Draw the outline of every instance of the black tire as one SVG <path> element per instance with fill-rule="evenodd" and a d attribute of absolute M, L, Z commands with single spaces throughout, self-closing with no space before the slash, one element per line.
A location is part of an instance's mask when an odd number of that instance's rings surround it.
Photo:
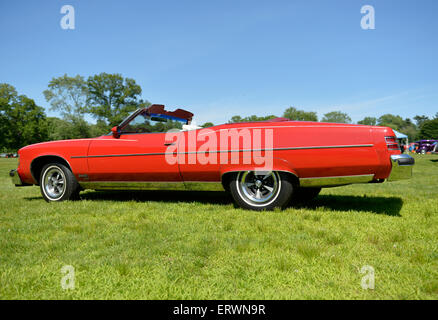
<path fill-rule="evenodd" d="M 308 202 L 312 200 L 318 196 L 321 190 L 321 188 L 298 188 L 295 193 L 294 195 L 293 202 L 296 203 L 304 203 Z"/>
<path fill-rule="evenodd" d="M 48 202 L 62 201 L 69 200 L 78 200 L 79 198 L 80 187 L 76 179 L 71 170 L 64 165 L 59 163 L 51 163 L 45 165 L 42 169 L 40 177 L 40 187 L 41 193 L 44 199 Z"/>
<path fill-rule="evenodd" d="M 265 210 L 272 210 L 275 208 L 286 208 L 294 192 L 295 188 L 294 184 L 290 176 L 286 173 L 273 171 L 273 172 L 258 173 L 251 171 L 242 171 L 235 175 L 230 181 L 229 188 L 233 198 L 237 205 L 245 209 L 260 211 Z M 253 185 L 250 184 L 254 181 Z"/>

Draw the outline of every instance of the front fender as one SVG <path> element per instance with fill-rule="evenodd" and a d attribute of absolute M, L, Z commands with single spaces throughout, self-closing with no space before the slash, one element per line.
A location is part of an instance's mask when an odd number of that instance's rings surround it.
<path fill-rule="evenodd" d="M 34 175 L 35 169 L 35 163 L 39 166 L 43 165 L 47 162 L 54 161 L 58 159 L 68 165 L 77 179 L 79 174 L 88 174 L 88 164 L 86 158 L 71 158 L 74 156 L 82 156 L 87 155 L 90 141 L 86 139 L 78 139 L 76 140 L 54 141 L 27 146 L 19 150 L 20 162 L 17 170 L 23 182 L 31 184 L 38 184 L 38 174 Z"/>

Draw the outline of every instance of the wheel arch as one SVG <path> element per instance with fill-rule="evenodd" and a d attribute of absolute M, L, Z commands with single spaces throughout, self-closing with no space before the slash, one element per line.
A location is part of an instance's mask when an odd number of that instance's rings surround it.
<path fill-rule="evenodd" d="M 266 168 L 261 167 L 260 165 L 248 164 L 247 165 L 243 164 L 229 164 L 221 166 L 221 180 L 224 187 L 227 190 L 230 181 L 238 172 L 245 171 L 266 171 Z M 299 175 L 293 167 L 290 162 L 282 158 L 274 157 L 271 163 L 272 167 L 270 171 L 275 171 L 282 172 L 288 175 L 296 185 L 299 185 Z"/>
<path fill-rule="evenodd" d="M 72 168 L 68 161 L 62 157 L 58 155 L 41 155 L 32 160 L 30 167 L 30 171 L 33 179 L 36 181 L 36 185 L 39 185 L 39 182 L 41 174 L 42 168 L 43 168 L 45 164 L 52 163 L 59 163 L 64 165 L 72 171 Z"/>
<path fill-rule="evenodd" d="M 262 170 L 255 168 L 244 168 L 246 169 L 237 170 L 233 170 L 227 171 L 221 174 L 221 181 L 223 186 L 225 190 L 228 190 L 230 181 L 240 172 L 245 171 L 262 171 Z M 286 174 L 287 176 L 291 178 L 291 179 L 295 185 L 299 185 L 299 179 L 297 175 L 294 171 L 290 170 L 279 169 L 273 168 L 272 171 L 275 171 Z"/>

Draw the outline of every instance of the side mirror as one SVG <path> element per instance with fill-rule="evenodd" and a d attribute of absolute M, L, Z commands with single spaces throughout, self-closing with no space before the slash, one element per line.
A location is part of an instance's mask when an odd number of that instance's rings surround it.
<path fill-rule="evenodd" d="M 118 126 L 115 126 L 111 129 L 113 137 L 117 139 L 120 137 L 120 130 Z"/>

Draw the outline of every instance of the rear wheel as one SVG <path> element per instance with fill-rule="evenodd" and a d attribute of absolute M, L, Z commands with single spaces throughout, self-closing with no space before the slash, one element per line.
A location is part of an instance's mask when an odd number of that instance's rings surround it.
<path fill-rule="evenodd" d="M 285 208 L 290 200 L 294 190 L 293 184 L 289 176 L 285 173 L 272 171 L 273 172 L 263 172 L 246 171 L 240 172 L 230 181 L 230 191 L 236 203 L 242 208 L 254 210 L 271 210 L 276 207 Z"/>
<path fill-rule="evenodd" d="M 58 163 L 51 163 L 44 166 L 40 178 L 40 187 L 41 193 L 44 199 L 49 202 L 58 201 L 71 200 L 75 200 L 79 198 L 80 187 L 76 179 L 69 168 L 62 164 Z"/>

